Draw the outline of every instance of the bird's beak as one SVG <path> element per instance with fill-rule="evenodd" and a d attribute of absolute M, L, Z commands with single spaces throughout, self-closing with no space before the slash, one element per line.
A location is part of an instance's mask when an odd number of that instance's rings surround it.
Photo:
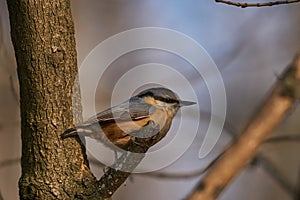
<path fill-rule="evenodd" d="M 184 101 L 180 101 L 180 104 L 179 102 L 180 107 L 185 106 L 187 106 L 196 104 L 196 102 Z"/>

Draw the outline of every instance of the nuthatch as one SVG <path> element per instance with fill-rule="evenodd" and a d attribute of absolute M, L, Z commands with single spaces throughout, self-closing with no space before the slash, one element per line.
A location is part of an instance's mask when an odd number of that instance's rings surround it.
<path fill-rule="evenodd" d="M 81 124 L 80 124 L 73 128 L 68 129 L 60 136 L 63 138 L 79 135 L 88 136 L 105 143 L 109 140 L 110 142 L 119 147 L 126 150 L 128 144 L 130 140 L 134 140 L 134 133 L 138 133 L 141 128 L 145 126 L 150 122 L 158 125 L 159 129 L 157 133 L 155 133 L 155 141 L 158 141 L 166 135 L 170 128 L 173 119 L 180 107 L 196 104 L 195 102 L 183 101 L 172 91 L 165 88 L 160 87 L 158 88 L 152 88 L 142 91 L 137 95 L 132 97 L 128 100 L 118 105 L 103 111 Z"/>

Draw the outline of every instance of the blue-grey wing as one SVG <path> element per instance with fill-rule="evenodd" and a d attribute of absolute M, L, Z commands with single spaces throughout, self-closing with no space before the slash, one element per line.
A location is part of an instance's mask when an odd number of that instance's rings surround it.
<path fill-rule="evenodd" d="M 67 130 L 62 134 L 62 138 L 64 138 L 79 134 L 85 136 L 89 136 L 96 139 L 103 141 L 107 140 L 104 134 L 98 134 L 104 130 L 99 129 L 99 124 L 103 128 L 109 126 L 109 122 L 113 120 L 118 122 L 122 121 L 122 122 L 139 120 L 140 119 L 149 118 L 151 114 L 155 111 L 155 107 L 151 105 L 144 102 L 138 101 L 140 100 L 131 99 L 131 101 L 127 101 L 120 104 L 111 108 L 105 110 L 92 117 L 86 121 L 81 124 L 77 124 L 76 128 L 71 128 Z"/>
<path fill-rule="evenodd" d="M 111 108 L 105 110 L 92 117 L 83 123 L 82 125 L 90 125 L 94 123 L 104 123 L 112 120 L 119 121 L 133 121 L 149 117 L 154 111 L 155 110 L 154 106 L 151 105 L 143 102 L 137 101 L 126 101 L 124 102 Z"/>

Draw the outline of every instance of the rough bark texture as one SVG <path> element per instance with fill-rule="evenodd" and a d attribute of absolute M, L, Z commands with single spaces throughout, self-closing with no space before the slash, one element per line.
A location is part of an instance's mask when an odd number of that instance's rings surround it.
<path fill-rule="evenodd" d="M 74 30 L 69 0 L 7 0 L 9 10 L 11 29 L 11 34 L 18 66 L 18 72 L 20 87 L 21 122 L 22 148 L 22 175 L 19 181 L 20 199 L 98 199 L 96 180 L 89 169 L 84 147 L 78 139 L 70 138 L 63 141 L 59 138 L 62 132 L 73 124 L 72 95 L 78 97 L 77 104 L 80 105 L 80 95 L 78 91 L 73 94 L 73 88 L 77 74 L 77 66 L 75 45 Z M 81 110 L 79 105 L 75 118 L 80 120 Z"/>

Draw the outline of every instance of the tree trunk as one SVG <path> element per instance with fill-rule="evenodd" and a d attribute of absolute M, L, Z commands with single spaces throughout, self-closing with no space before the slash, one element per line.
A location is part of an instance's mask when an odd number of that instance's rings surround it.
<path fill-rule="evenodd" d="M 96 181 L 89 168 L 84 148 L 79 139 L 70 138 L 65 140 L 60 140 L 60 134 L 73 124 L 73 109 L 77 109 L 75 119 L 81 120 L 80 95 L 79 90 L 73 93 L 73 86 L 76 85 L 77 67 L 74 31 L 74 25 L 72 20 L 70 4 L 69 0 L 7 0 L 10 18 L 11 34 L 18 66 L 18 74 L 20 86 L 21 126 L 22 144 L 22 175 L 19 181 L 20 199 L 99 199 Z M 77 98 L 76 108 L 72 107 L 72 98 L 75 94 Z"/>

